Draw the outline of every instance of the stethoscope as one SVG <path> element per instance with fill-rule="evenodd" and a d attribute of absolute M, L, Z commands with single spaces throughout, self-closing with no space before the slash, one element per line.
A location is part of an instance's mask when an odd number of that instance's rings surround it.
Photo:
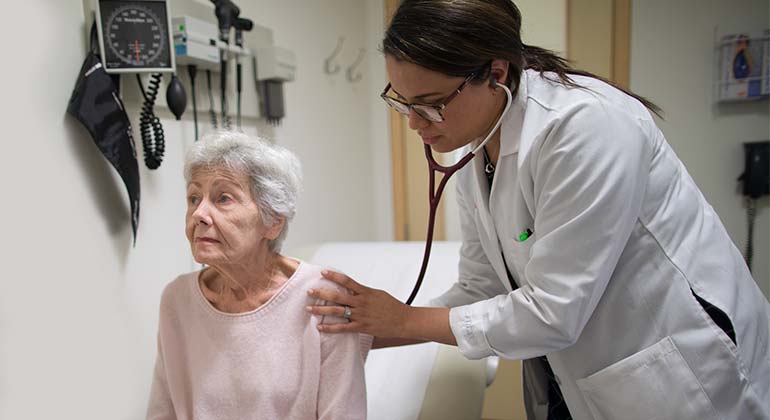
<path fill-rule="evenodd" d="M 441 165 L 436 162 L 433 156 L 432 151 L 429 145 L 425 144 L 424 148 L 429 170 L 429 204 L 430 208 L 428 229 L 423 260 L 419 275 L 413 290 L 406 302 L 407 305 L 411 305 L 420 288 L 426 272 L 432 246 L 436 212 L 443 191 L 449 178 L 456 172 L 470 162 L 492 137 L 502 124 L 503 119 L 511 107 L 512 101 L 512 94 L 508 88 L 494 79 L 492 79 L 493 86 L 503 88 L 507 96 L 507 103 L 501 115 L 493 128 L 482 142 L 454 165 L 447 167 Z M 436 172 L 441 172 L 444 176 L 435 190 L 435 178 Z"/>

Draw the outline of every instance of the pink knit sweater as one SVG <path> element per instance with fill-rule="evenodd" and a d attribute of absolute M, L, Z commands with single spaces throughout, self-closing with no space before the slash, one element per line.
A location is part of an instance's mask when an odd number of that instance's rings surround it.
<path fill-rule="evenodd" d="M 253 311 L 240 314 L 228 314 L 217 310 L 205 299 L 198 284 L 198 272 L 182 275 L 167 286 L 161 298 L 157 357 L 147 416 L 147 420 L 186 419 L 244 420 L 249 419 L 286 420 L 295 419 L 366 419 L 366 396 L 363 365 L 365 356 L 371 344 L 371 337 L 355 334 L 320 334 L 316 327 L 320 323 L 346 322 L 339 318 L 311 316 L 304 308 L 314 302 L 307 296 L 307 289 L 314 288 L 340 289 L 335 284 L 322 278 L 319 267 L 302 262 L 295 273 L 269 301 Z"/>

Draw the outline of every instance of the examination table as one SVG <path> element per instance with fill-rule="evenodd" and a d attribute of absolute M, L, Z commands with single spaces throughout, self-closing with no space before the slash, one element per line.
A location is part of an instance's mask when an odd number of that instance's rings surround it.
<path fill-rule="evenodd" d="M 494 379 L 498 361 L 495 357 L 474 361 L 465 359 L 455 347 L 431 343 L 370 351 L 365 365 L 369 420 L 465 420 L 481 418 L 485 390 Z M 301 247 L 290 251 L 286 254 L 314 263 L 338 269 L 364 285 L 384 290 L 403 301 L 410 294 L 419 271 L 425 244 L 413 242 L 340 242 Z M 460 242 L 435 242 L 426 276 L 413 305 L 423 305 L 446 290 L 457 280 Z"/>

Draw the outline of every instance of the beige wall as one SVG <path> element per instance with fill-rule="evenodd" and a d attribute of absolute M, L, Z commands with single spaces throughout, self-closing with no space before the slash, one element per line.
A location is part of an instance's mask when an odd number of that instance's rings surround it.
<path fill-rule="evenodd" d="M 733 1 L 711 0 L 637 0 L 632 2 L 631 45 L 631 88 L 636 92 L 651 99 L 665 110 L 665 121 L 657 121 L 667 138 L 709 202 L 714 208 L 739 249 L 743 250 L 746 237 L 746 214 L 736 179 L 743 171 L 743 159 L 742 142 L 765 140 L 770 138 L 770 114 L 767 100 L 746 103 L 716 104 L 713 90 L 714 70 L 714 34 L 765 28 L 769 26 L 770 5 L 767 0 L 737 0 Z M 767 296 L 770 291 L 770 211 L 767 196 L 760 201 L 755 230 L 754 277 Z"/>

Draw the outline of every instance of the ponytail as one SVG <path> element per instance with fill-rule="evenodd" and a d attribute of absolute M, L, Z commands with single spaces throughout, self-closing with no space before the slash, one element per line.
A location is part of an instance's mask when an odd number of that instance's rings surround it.
<path fill-rule="evenodd" d="M 544 48 L 522 44 L 523 58 L 523 69 L 531 69 L 537 71 L 542 74 L 546 72 L 553 72 L 558 76 L 559 82 L 570 87 L 583 88 L 573 80 L 569 75 L 578 75 L 598 79 L 608 84 L 630 96 L 636 99 L 657 116 L 662 118 L 662 112 L 661 108 L 652 102 L 645 98 L 619 86 L 613 82 L 599 76 L 586 71 L 575 69 L 571 66 L 569 61 Z"/>
<path fill-rule="evenodd" d="M 512 0 L 403 0 L 391 20 L 383 41 L 383 52 L 400 60 L 413 63 L 425 68 L 451 76 L 464 77 L 475 73 L 480 81 L 488 77 L 489 65 L 493 59 L 502 59 L 509 62 L 510 85 L 512 93 L 516 93 L 522 70 L 532 69 L 541 73 L 552 72 L 558 76 L 558 82 L 570 87 L 582 88 L 569 76 L 574 75 L 585 76 L 601 80 L 638 100 L 656 115 L 661 116 L 661 109 L 650 101 L 596 75 L 573 68 L 567 60 L 546 49 L 523 44 L 521 37 L 521 13 Z"/>

